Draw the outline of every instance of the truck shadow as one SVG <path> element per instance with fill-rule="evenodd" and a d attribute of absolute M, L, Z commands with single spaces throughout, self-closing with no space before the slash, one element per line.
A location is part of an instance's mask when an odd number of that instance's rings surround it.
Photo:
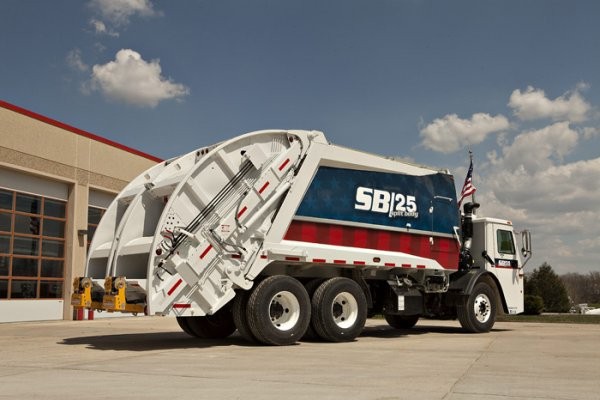
<path fill-rule="evenodd" d="M 235 346 L 240 347 L 260 347 L 264 345 L 248 342 L 237 333 L 225 339 L 200 339 L 191 337 L 182 332 L 155 332 L 153 333 L 139 333 L 73 337 L 64 339 L 57 344 L 77 346 L 84 346 L 88 349 L 97 350 L 130 351 L 143 351 L 185 349 L 196 349 Z M 470 335 L 458 327 L 418 325 L 410 329 L 396 329 L 389 327 L 386 323 L 379 325 L 365 327 L 358 340 L 362 337 L 369 338 L 391 339 L 436 333 Z M 317 340 L 306 340 L 299 343 L 324 343 Z M 511 331 L 508 329 L 493 329 L 493 332 Z"/>
<path fill-rule="evenodd" d="M 153 333 L 140 333 L 74 337 L 64 339 L 57 344 L 68 345 L 84 346 L 89 349 L 100 350 L 133 351 L 141 351 L 202 348 L 234 346 L 256 347 L 261 345 L 248 342 L 235 332 L 231 337 L 224 339 L 200 339 L 192 337 L 182 332 L 157 332 Z"/>
<path fill-rule="evenodd" d="M 360 337 L 392 338 L 405 337 L 435 333 L 449 334 L 472 335 L 471 333 L 467 333 L 459 326 L 450 326 L 428 325 L 426 323 L 421 323 L 412 328 L 406 329 L 394 329 L 384 322 L 380 325 L 365 327 Z M 498 329 L 494 328 L 491 332 L 497 332 L 512 331 L 509 329 Z"/>

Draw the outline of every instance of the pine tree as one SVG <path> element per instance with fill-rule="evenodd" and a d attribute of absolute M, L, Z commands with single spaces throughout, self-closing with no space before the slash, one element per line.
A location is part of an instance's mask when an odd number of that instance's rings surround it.
<path fill-rule="evenodd" d="M 565 285 L 549 264 L 544 262 L 540 267 L 534 270 L 527 280 L 525 290 L 526 294 L 530 295 L 539 296 L 543 299 L 544 309 L 550 312 L 567 312 L 570 307 L 570 303 Z"/>

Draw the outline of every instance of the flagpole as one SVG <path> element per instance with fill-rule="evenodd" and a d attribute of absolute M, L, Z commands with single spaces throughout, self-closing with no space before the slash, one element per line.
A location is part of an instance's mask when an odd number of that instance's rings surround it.
<path fill-rule="evenodd" d="M 473 164 L 473 159 L 472 152 L 469 147 L 469 162 L 470 160 L 469 166 L 462 189 L 460 193 L 460 197 L 458 200 L 458 207 L 460 208 L 464 199 L 470 196 L 473 203 L 475 203 L 474 193 L 476 189 L 472 182 Z"/>
<path fill-rule="evenodd" d="M 472 153 L 470 146 L 468 152 L 469 152 L 470 166 L 474 165 L 473 164 L 473 151 Z M 471 195 L 472 201 L 474 203 L 476 203 L 475 198 L 475 193 L 474 191 Z"/>

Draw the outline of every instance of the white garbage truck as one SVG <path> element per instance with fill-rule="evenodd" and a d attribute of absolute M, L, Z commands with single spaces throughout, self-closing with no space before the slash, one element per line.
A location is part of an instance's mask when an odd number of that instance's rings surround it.
<path fill-rule="evenodd" d="M 498 311 L 514 315 L 523 311 L 523 267 L 531 253 L 529 232 L 516 233 L 510 221 L 476 216 L 477 203 L 469 202 L 459 211 L 453 177 L 448 171 L 426 167 L 331 144 L 320 131 L 270 130 L 249 133 L 160 163 L 139 175 L 120 192 L 102 217 L 89 248 L 85 276 L 73 279 L 72 306 L 82 309 L 175 317 L 185 333 L 202 338 L 225 338 L 237 330 L 245 339 L 271 345 L 289 345 L 305 337 L 335 342 L 353 340 L 362 332 L 367 316 L 381 314 L 392 328 L 409 329 L 421 318 L 457 319 L 467 332 L 487 332 L 493 327 Z"/>

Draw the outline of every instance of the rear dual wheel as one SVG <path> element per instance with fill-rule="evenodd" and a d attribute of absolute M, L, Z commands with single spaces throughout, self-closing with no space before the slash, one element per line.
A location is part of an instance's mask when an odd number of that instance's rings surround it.
<path fill-rule="evenodd" d="M 325 280 L 323 279 L 314 279 L 309 281 L 304 285 L 307 292 L 312 302 L 312 299 L 316 290 Z M 311 321 L 307 329 L 307 330 L 302 339 L 312 341 L 310 340 L 315 340 L 319 338 L 319 336 L 316 331 L 311 316 Z M 312 316 L 312 311 L 311 314 Z"/>
<path fill-rule="evenodd" d="M 238 331 L 243 338 L 252 343 L 257 342 L 257 339 L 251 331 L 246 312 L 247 304 L 251 291 L 241 290 L 237 292 L 232 305 L 232 311 L 234 323 Z"/>
<path fill-rule="evenodd" d="M 310 298 L 304 286 L 297 280 L 291 277 L 282 275 L 268 277 L 258 284 L 251 293 L 246 304 L 246 316 L 250 332 L 260 342 L 270 345 L 289 345 L 298 341 L 305 333 L 310 322 Z"/>
<path fill-rule="evenodd" d="M 418 321 L 419 317 L 418 315 L 412 316 L 385 314 L 384 316 L 388 324 L 392 327 L 396 329 L 409 329 L 413 327 Z"/>
<path fill-rule="evenodd" d="M 238 293 L 233 303 L 232 312 L 235 325 L 242 336 L 250 341 L 256 341 L 271 345 L 290 345 L 307 335 L 334 342 L 350 341 L 355 339 L 363 330 L 367 314 L 366 297 L 361 287 L 354 280 L 339 277 L 326 280 L 315 280 L 308 283 L 305 288 L 298 280 L 288 276 L 278 275 L 269 277 L 258 283 L 253 290 Z M 311 299 L 308 294 L 314 292 Z"/>
<path fill-rule="evenodd" d="M 233 319 L 231 307 L 225 306 L 212 315 L 202 316 L 177 317 L 177 322 L 184 332 L 192 336 L 204 339 L 218 339 L 225 338 L 231 335 L 236 329 Z"/>
<path fill-rule="evenodd" d="M 327 341 L 335 342 L 352 341 L 362 332 L 367 318 L 367 304 L 365 295 L 361 287 L 353 280 L 341 277 L 336 277 L 323 282 L 316 290 L 312 298 L 312 325 L 318 336 Z"/>

